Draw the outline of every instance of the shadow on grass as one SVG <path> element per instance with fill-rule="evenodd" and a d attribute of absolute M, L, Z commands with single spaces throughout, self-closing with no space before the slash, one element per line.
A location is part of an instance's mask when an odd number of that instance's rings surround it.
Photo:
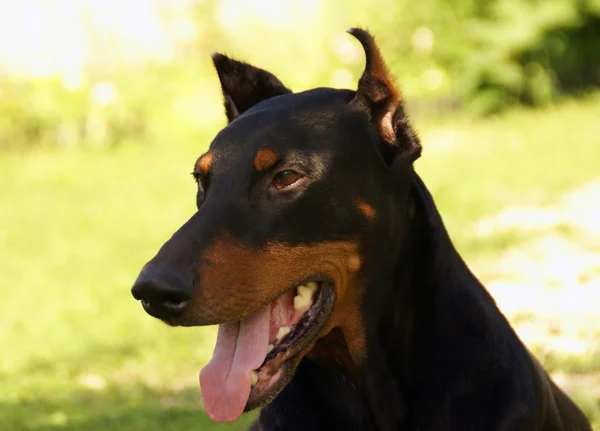
<path fill-rule="evenodd" d="M 98 346 L 82 355 L 60 355 L 50 360 L 37 359 L 22 368 L 18 374 L 0 374 L 0 379 L 3 383 L 0 401 L 0 430 L 21 431 L 73 431 L 77 430 L 98 431 L 110 429 L 131 431 L 246 430 L 256 414 L 243 416 L 238 422 L 231 424 L 217 424 L 209 420 L 202 409 L 198 384 L 182 384 L 172 381 L 174 375 L 163 370 L 164 379 L 173 385 L 169 388 L 158 389 L 152 385 L 134 380 L 118 382 L 110 381 L 96 388 L 82 387 L 76 376 L 82 372 L 93 371 L 95 360 L 109 368 L 127 359 L 136 359 L 144 350 L 133 343 L 121 345 Z M 560 384 L 575 400 L 593 422 L 595 427 L 600 426 L 600 375 L 600 357 L 595 350 L 594 354 L 578 356 L 550 354 L 533 346 L 533 350 L 551 372 L 564 372 L 563 380 Z M 157 371 L 154 365 L 135 363 L 142 373 L 133 379 Z M 175 374 L 189 374 L 180 366 Z"/>
<path fill-rule="evenodd" d="M 14 403 L 0 403 L 0 426 L 2 430 L 37 431 L 104 431 L 108 429 L 135 431 L 173 431 L 200 430 L 204 431 L 221 430 L 246 430 L 255 418 L 255 414 L 247 414 L 233 424 L 218 424 L 209 420 L 200 407 L 198 388 L 187 388 L 174 393 L 156 391 L 142 385 L 116 388 L 112 387 L 102 391 L 87 390 L 41 397 L 34 397 Z M 600 401 L 585 391 L 577 390 L 572 395 L 595 425 L 599 426 Z"/>
<path fill-rule="evenodd" d="M 0 428 L 6 430 L 26 430 L 30 431 L 55 430 L 73 431 L 77 430 L 98 431 L 110 429 L 134 431 L 175 430 L 179 431 L 190 430 L 246 430 L 254 418 L 255 414 L 244 415 L 240 420 L 232 424 L 217 424 L 209 420 L 201 408 L 198 387 L 188 388 L 175 392 L 160 392 L 139 384 L 125 387 L 109 387 L 103 390 L 84 390 L 40 396 L 35 396 L 12 403 L 0 403 Z"/>
<path fill-rule="evenodd" d="M 145 343 L 136 341 L 108 344 L 92 342 L 81 349 L 70 352 L 57 352 L 51 357 L 31 358 L 19 366 L 17 371 L 0 373 L 1 388 L 0 399 L 0 430 L 15 431 L 73 431 L 77 430 L 98 431 L 111 429 L 133 431 L 184 430 L 247 430 L 257 413 L 245 415 L 234 424 L 218 424 L 209 420 L 202 408 L 200 391 L 196 378 L 199 358 L 190 359 L 190 345 L 183 345 L 186 338 L 174 335 L 166 337 L 173 340 L 153 352 Z"/>

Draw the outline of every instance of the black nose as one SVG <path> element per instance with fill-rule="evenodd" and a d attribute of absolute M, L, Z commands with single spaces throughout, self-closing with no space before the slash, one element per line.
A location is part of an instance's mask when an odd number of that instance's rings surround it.
<path fill-rule="evenodd" d="M 170 268 L 163 268 L 148 264 L 142 271 L 138 277 L 131 290 L 134 298 L 141 301 L 143 307 L 147 313 L 157 318 L 168 320 L 179 317 L 184 311 L 189 303 L 192 296 L 194 284 L 193 279 L 187 276 L 181 271 Z"/>

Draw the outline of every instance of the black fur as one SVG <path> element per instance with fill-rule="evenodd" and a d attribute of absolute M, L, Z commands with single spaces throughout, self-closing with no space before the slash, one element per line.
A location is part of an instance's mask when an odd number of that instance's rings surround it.
<path fill-rule="evenodd" d="M 212 263 L 203 261 L 203 252 L 219 232 L 226 231 L 249 247 L 259 247 L 272 239 L 289 245 L 312 244 L 347 239 L 359 242 L 363 264 L 361 272 L 365 293 L 363 303 L 359 305 L 366 334 L 365 359 L 358 364 L 358 377 L 341 364 L 323 359 L 302 359 L 293 378 L 276 399 L 262 409 L 254 430 L 333 430 L 472 431 L 553 430 L 587 431 L 592 429 L 581 411 L 552 381 L 518 338 L 483 286 L 465 264 L 451 242 L 431 195 L 411 165 L 421 148 L 401 105 L 385 105 L 393 111 L 394 143 L 379 132 L 369 102 L 355 103 L 361 91 L 319 89 L 293 94 L 270 73 L 219 55 L 212 55 L 223 87 L 229 126 L 219 133 L 210 147 L 215 156 L 199 200 L 199 211 L 169 240 L 150 264 L 157 268 L 174 268 L 198 290 L 196 269 Z M 283 165 L 301 162 L 311 177 L 307 185 L 280 198 L 264 195 L 273 173 L 252 170 L 253 156 L 266 145 L 284 157 Z M 356 198 L 365 200 L 375 209 L 375 221 L 368 221 L 355 207 Z M 216 323 L 198 315 L 195 322 L 157 315 L 173 325 Z M 409 157 L 401 157 L 406 151 L 385 150 L 390 146 L 413 149 Z M 167 288 L 175 292 L 178 286 L 171 284 Z"/>
<path fill-rule="evenodd" d="M 213 53 L 212 58 L 220 80 L 223 92 L 225 109 L 228 120 L 230 122 L 253 106 L 262 101 L 275 96 L 285 94 L 292 93 L 275 76 L 266 71 L 227 57 L 227 56 L 217 53 Z"/>

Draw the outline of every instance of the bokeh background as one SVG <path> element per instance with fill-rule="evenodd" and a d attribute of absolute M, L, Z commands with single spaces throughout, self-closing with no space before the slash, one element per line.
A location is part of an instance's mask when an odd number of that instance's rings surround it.
<path fill-rule="evenodd" d="M 414 123 L 423 140 L 424 154 L 416 167 L 432 191 L 458 249 L 489 288 L 522 337 L 564 389 L 573 396 L 600 430 L 600 0 L 297 0 L 20 0 L 0 0 L 0 430 L 244 430 L 252 414 L 231 425 L 215 425 L 204 416 L 196 373 L 212 354 L 215 328 L 168 328 L 144 313 L 128 291 L 140 268 L 193 212 L 195 185 L 190 174 L 193 164 L 225 122 L 218 82 L 208 54 L 217 50 L 271 70 L 295 91 L 321 86 L 354 88 L 365 64 L 359 44 L 343 30 L 358 24 L 369 27 L 376 35 L 390 67 L 401 83 Z"/>

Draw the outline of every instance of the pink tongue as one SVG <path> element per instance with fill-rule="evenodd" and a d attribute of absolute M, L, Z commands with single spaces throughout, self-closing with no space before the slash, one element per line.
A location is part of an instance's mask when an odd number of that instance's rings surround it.
<path fill-rule="evenodd" d="M 269 325 L 271 304 L 241 322 L 226 323 L 219 326 L 217 341 L 212 359 L 200 372 L 200 384 L 207 414 L 212 420 L 220 422 L 230 422 L 236 420 L 243 412 L 249 397 L 251 388 L 251 371 L 258 368 L 265 360 L 269 338 Z"/>

